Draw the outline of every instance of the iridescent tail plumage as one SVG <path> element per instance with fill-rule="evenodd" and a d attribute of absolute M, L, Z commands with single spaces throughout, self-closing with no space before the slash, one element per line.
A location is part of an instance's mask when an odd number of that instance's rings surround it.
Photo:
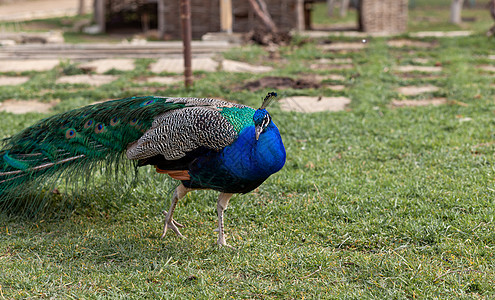
<path fill-rule="evenodd" d="M 22 198 L 36 190 L 44 184 L 54 182 L 60 177 L 84 176 L 91 173 L 94 169 L 118 164 L 124 156 L 128 144 L 138 139 L 151 125 L 155 116 L 172 109 L 181 108 L 185 104 L 166 102 L 167 98 L 153 97 L 134 97 L 125 99 L 110 101 L 80 108 L 50 117 L 41 121 L 13 136 L 4 140 L 0 153 L 0 207 L 3 211 L 7 209 L 22 210 L 42 205 L 43 196 L 37 196 L 39 201 L 23 201 Z"/>

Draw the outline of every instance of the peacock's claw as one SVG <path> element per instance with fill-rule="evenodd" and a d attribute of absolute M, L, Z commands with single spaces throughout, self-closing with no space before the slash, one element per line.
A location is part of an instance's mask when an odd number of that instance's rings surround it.
<path fill-rule="evenodd" d="M 163 213 L 166 217 L 162 235 L 161 238 L 163 239 L 166 235 L 167 229 L 169 228 L 178 236 L 182 238 L 185 238 L 185 236 L 181 234 L 178 228 L 176 227 L 184 228 L 185 226 L 177 222 L 172 218 L 169 221 L 168 218 L 168 212 L 164 210 Z"/>
<path fill-rule="evenodd" d="M 182 223 L 179 223 L 172 218 L 172 220 L 173 224 L 177 226 L 178 227 L 183 228 L 186 226 L 181 224 Z M 168 213 L 166 210 L 163 210 L 162 212 L 166 217 Z"/>
<path fill-rule="evenodd" d="M 225 238 L 221 238 L 219 237 L 217 241 L 218 246 L 222 247 L 226 247 L 231 249 L 235 249 L 233 250 L 237 249 L 232 246 L 226 243 Z"/>

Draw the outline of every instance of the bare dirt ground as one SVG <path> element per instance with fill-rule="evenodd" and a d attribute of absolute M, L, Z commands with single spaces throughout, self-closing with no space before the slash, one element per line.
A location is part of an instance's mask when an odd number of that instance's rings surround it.
<path fill-rule="evenodd" d="M 69 15 L 75 15 L 77 12 L 78 4 L 78 0 L 12 0 L 2 1 L 0 0 L 0 21 L 12 21 L 29 20 L 39 18 L 57 17 Z M 86 12 L 91 11 L 91 7 L 92 1 L 85 1 L 86 5 Z"/>

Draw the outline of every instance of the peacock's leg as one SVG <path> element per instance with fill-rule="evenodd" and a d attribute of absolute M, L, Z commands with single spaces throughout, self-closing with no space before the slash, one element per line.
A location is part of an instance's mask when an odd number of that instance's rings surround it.
<path fill-rule="evenodd" d="M 166 234 L 168 228 L 172 229 L 176 234 L 176 235 L 180 237 L 184 237 L 180 232 L 177 227 L 183 227 L 185 226 L 177 222 L 173 219 L 173 213 L 175 209 L 178 200 L 184 197 L 187 193 L 188 192 L 192 190 L 192 189 L 187 188 L 182 184 L 180 184 L 175 190 L 171 201 L 171 205 L 169 211 L 166 211 L 162 212 L 166 215 L 165 218 L 165 222 L 162 235 L 161 238 L 164 238 Z"/>
<path fill-rule="evenodd" d="M 217 244 L 221 246 L 226 246 L 231 247 L 225 242 L 224 225 L 223 219 L 224 211 L 228 205 L 228 203 L 233 194 L 229 193 L 220 193 L 217 203 L 218 223 L 218 227 L 216 231 L 220 232 L 219 233 Z"/>

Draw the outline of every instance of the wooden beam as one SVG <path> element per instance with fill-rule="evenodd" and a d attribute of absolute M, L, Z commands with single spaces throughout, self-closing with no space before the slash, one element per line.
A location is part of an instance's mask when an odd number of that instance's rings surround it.
<path fill-rule="evenodd" d="M 268 29 L 272 32 L 278 32 L 277 26 L 276 26 L 271 17 L 268 11 L 267 6 L 264 0 L 249 0 L 249 2 L 254 11 L 263 22 Z"/>
<path fill-rule="evenodd" d="M 232 0 L 220 0 L 220 5 L 221 31 L 229 33 L 232 33 L 233 16 L 232 15 Z"/>
<path fill-rule="evenodd" d="M 335 0 L 326 0 L 327 6 L 327 14 L 330 18 L 331 16 L 332 18 L 334 9 L 335 1 Z"/>
<path fill-rule="evenodd" d="M 188 88 L 192 86 L 192 68 L 191 45 L 192 36 L 191 23 L 191 13 L 190 0 L 180 0 L 180 13 L 182 28 L 183 49 L 184 63 L 184 67 L 185 87 Z"/>
<path fill-rule="evenodd" d="M 450 18 L 450 22 L 454 24 L 460 24 L 462 20 L 461 16 L 462 8 L 464 1 L 465 0 L 452 0 Z"/>
<path fill-rule="evenodd" d="M 341 0 L 340 15 L 341 17 L 345 17 L 347 14 L 348 9 L 350 2 L 350 0 Z"/>
<path fill-rule="evenodd" d="M 84 15 L 86 13 L 85 10 L 85 0 L 79 0 L 78 11 L 78 15 Z"/>
<path fill-rule="evenodd" d="M 106 17 L 105 6 L 105 0 L 95 0 L 96 4 L 95 5 L 95 9 L 96 23 L 98 24 L 100 32 L 102 32 L 102 33 L 106 31 L 106 22 L 105 15 Z"/>
<path fill-rule="evenodd" d="M 165 12 L 165 1 L 167 0 L 158 0 L 157 6 L 158 22 L 158 31 L 159 37 L 160 39 L 164 39 L 165 31 L 166 31 Z"/>
<path fill-rule="evenodd" d="M 302 31 L 305 29 L 304 14 L 304 0 L 297 0 L 296 5 L 296 18 L 297 23 L 296 28 L 298 31 Z"/>

